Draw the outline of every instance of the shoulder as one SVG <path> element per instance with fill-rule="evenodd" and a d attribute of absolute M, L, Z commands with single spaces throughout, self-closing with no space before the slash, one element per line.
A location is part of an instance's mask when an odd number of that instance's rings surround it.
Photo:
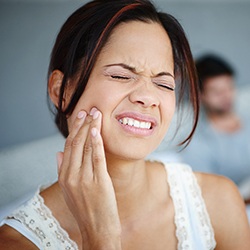
<path fill-rule="evenodd" d="M 4 226 L 0 227 L 0 249 L 5 249 L 14 250 L 18 249 L 23 250 L 21 249 L 30 250 L 37 250 L 38 248 L 30 241 L 21 234 L 14 229 L 6 225 L 2 225 Z"/>
<path fill-rule="evenodd" d="M 245 213 L 245 205 L 236 185 L 231 180 L 226 177 L 218 175 L 212 174 L 199 173 L 195 172 L 195 175 L 201 188 L 202 194 L 206 204 L 207 208 L 212 211 L 212 214 L 217 215 L 224 209 L 223 213 L 232 212 L 235 210 L 239 211 L 240 210 Z"/>
<path fill-rule="evenodd" d="M 239 193 L 238 189 L 232 181 L 225 177 L 209 174 L 195 173 L 199 184 L 201 188 L 202 194 L 205 201 L 208 212 L 215 232 L 215 237 L 217 242 L 218 248 L 215 249 L 239 249 L 246 250 L 250 248 L 250 229 L 246 213 L 246 208 L 242 198 Z"/>

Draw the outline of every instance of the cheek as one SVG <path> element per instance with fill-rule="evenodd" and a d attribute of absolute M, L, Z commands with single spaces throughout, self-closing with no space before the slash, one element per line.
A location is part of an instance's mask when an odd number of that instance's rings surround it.
<path fill-rule="evenodd" d="M 103 116 L 104 115 L 110 103 L 114 102 L 114 97 L 110 93 L 110 91 L 105 90 L 101 90 L 95 89 L 95 92 L 91 89 L 87 89 L 82 95 L 77 104 L 73 112 L 67 121 L 68 121 L 68 127 L 71 132 L 71 128 L 76 118 L 79 111 L 83 110 L 89 113 L 92 108 L 95 107 L 102 112 Z"/>
<path fill-rule="evenodd" d="M 95 106 L 92 102 L 94 103 L 94 98 L 89 98 L 87 94 L 87 93 L 84 92 L 80 98 L 73 111 L 69 118 L 67 119 L 69 131 L 71 131 L 71 129 L 76 118 L 78 113 L 83 110 L 89 113 L 92 107 Z"/>
<path fill-rule="evenodd" d="M 175 111 L 176 105 L 175 101 L 176 103 L 175 95 L 171 96 L 170 95 L 167 99 L 166 98 L 162 104 L 161 113 L 162 121 L 164 129 L 165 130 L 167 130 L 173 118 Z"/>
<path fill-rule="evenodd" d="M 205 95 L 203 95 L 202 100 L 205 104 L 212 104 L 217 102 L 217 99 L 214 94 L 208 93 Z"/>
<path fill-rule="evenodd" d="M 85 110 L 88 114 L 90 112 L 91 108 L 95 107 L 99 109 L 101 112 L 102 103 L 106 102 L 105 101 L 104 98 L 104 94 L 102 94 L 102 92 L 98 90 L 93 91 L 89 90 L 86 90 L 82 95 L 77 104 L 75 108 L 74 113 L 78 114 L 77 113 L 81 110 Z"/>

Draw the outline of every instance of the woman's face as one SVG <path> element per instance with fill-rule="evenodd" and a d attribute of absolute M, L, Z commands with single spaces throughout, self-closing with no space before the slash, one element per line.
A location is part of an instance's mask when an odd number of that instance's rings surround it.
<path fill-rule="evenodd" d="M 163 138 L 170 124 L 175 108 L 175 94 L 174 67 L 171 43 L 167 34 L 163 28 L 158 23 L 146 23 L 138 21 L 134 21 L 118 25 L 112 33 L 107 43 L 101 52 L 96 62 L 84 92 L 75 108 L 73 113 L 68 120 L 69 124 L 69 131 L 78 112 L 82 109 L 89 112 L 92 107 L 95 107 L 101 111 L 103 116 L 102 129 L 102 134 L 104 142 L 106 155 L 111 155 L 123 159 L 142 159 L 154 150 L 159 144 Z"/>

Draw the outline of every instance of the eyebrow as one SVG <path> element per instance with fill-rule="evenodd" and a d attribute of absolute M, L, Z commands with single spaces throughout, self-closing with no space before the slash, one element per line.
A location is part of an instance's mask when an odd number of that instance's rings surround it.
<path fill-rule="evenodd" d="M 109 64 L 104 67 L 106 67 L 119 66 L 130 71 L 134 73 L 137 73 L 135 67 L 132 67 L 126 64 L 122 63 L 116 63 L 112 64 Z M 154 76 L 155 77 L 166 76 L 170 76 L 170 77 L 174 78 L 174 77 L 171 73 L 167 72 L 161 72 Z"/>

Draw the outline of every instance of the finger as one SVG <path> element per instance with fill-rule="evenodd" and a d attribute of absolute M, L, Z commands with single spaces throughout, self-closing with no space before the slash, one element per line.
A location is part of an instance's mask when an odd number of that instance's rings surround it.
<path fill-rule="evenodd" d="M 74 122 L 71 130 L 67 138 L 65 143 L 64 150 L 63 160 L 62 164 L 60 168 L 60 173 L 67 172 L 68 167 L 70 163 L 71 152 L 72 148 L 72 144 L 74 139 L 81 127 L 83 125 L 86 118 L 87 113 L 84 111 L 80 111 L 77 116 Z"/>
<path fill-rule="evenodd" d="M 56 156 L 57 162 L 58 175 L 60 172 L 60 171 L 63 159 L 63 152 L 57 152 Z"/>
<path fill-rule="evenodd" d="M 84 171 L 84 177 L 89 178 L 93 178 L 93 165 L 92 156 L 93 148 L 91 137 L 91 131 L 93 127 L 98 127 L 100 131 L 101 124 L 101 120 L 102 118 L 101 113 L 99 110 L 95 109 L 93 113 L 92 111 L 92 117 L 93 119 L 89 129 L 87 138 L 86 142 L 84 146 L 84 153 L 83 160 L 82 171 Z"/>
<path fill-rule="evenodd" d="M 108 175 L 106 161 L 105 153 L 104 148 L 103 141 L 100 133 L 100 129 L 97 129 L 97 127 L 93 127 L 92 129 L 91 127 L 91 133 L 92 153 L 92 159 L 94 178 L 95 176 L 98 180 L 105 179 Z"/>
<path fill-rule="evenodd" d="M 95 127 L 96 127 L 99 132 L 101 131 L 102 119 L 102 113 L 98 110 L 96 109 L 94 113 L 93 114 L 93 119 L 92 128 Z"/>
<path fill-rule="evenodd" d="M 93 119 L 92 120 L 92 116 L 88 115 L 87 116 L 84 123 L 79 130 L 72 141 L 71 146 L 70 165 L 71 171 L 76 171 L 78 172 L 83 162 L 83 158 L 85 157 L 84 148 L 85 147 L 89 131 L 89 128 Z"/>
<path fill-rule="evenodd" d="M 100 111 L 99 114 L 97 110 L 93 116 L 93 120 L 95 121 L 92 125 L 90 133 L 91 133 L 92 154 L 92 159 L 93 169 L 94 175 L 98 178 L 102 177 L 107 176 L 107 169 L 105 153 L 104 148 L 103 140 L 101 135 L 101 131 L 102 115 Z"/>
<path fill-rule="evenodd" d="M 89 129 L 93 121 L 93 117 L 97 109 L 95 107 L 91 109 L 90 113 L 86 118 L 84 123 L 75 136 L 75 137 L 72 142 L 71 150 L 70 163 L 70 169 L 69 169 L 71 174 L 77 174 L 79 177 L 79 172 L 81 168 L 84 164 L 83 164 L 83 160 L 84 158 L 88 159 L 88 155 L 91 155 L 91 144 L 89 144 L 88 136 L 89 132 Z M 84 176 L 85 175 L 89 174 L 86 172 L 89 170 L 85 170 Z M 90 163 L 85 163 L 85 164 L 90 165 Z M 93 170 L 91 170 L 90 175 L 92 171 Z"/>

